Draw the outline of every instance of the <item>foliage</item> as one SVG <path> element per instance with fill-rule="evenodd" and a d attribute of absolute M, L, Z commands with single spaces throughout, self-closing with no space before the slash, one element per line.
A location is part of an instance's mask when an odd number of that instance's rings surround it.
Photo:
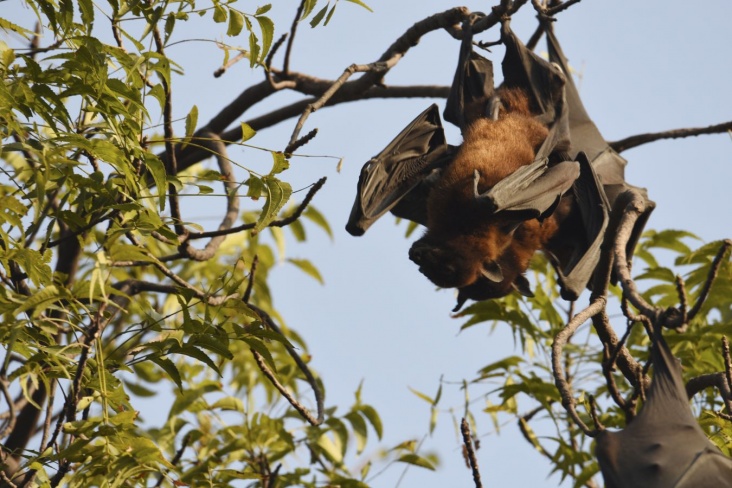
<path fill-rule="evenodd" d="M 176 79 L 186 73 L 168 51 L 185 23 L 199 17 L 219 25 L 228 40 L 245 39 L 245 48 L 219 41 L 224 67 L 243 57 L 268 78 L 249 93 L 257 102 L 289 83 L 312 79 L 270 66 L 271 55 L 279 46 L 269 3 L 247 12 L 232 1 L 111 0 L 103 6 L 87 0 L 25 0 L 53 41 L 41 47 L 42 33 L 0 18 L 0 29 L 20 42 L 0 42 L 0 162 L 0 307 L 4 323 L 0 336 L 5 353 L 0 371 L 2 397 L 3 481 L 18 486 L 294 486 L 366 486 L 373 480 L 372 466 L 399 462 L 434 470 L 436 457 L 422 454 L 418 442 L 409 439 L 374 455 L 364 454 L 385 434 L 378 412 L 363 399 L 360 385 L 351 406 L 322 405 L 326 381 L 309 369 L 306 341 L 276 312 L 268 282 L 269 273 L 281 257 L 286 233 L 302 243 L 309 225 L 331 233 L 328 223 L 310 202 L 324 182 L 314 183 L 301 203 L 292 203 L 293 189 L 286 179 L 291 149 L 313 135 L 305 136 L 283 151 L 256 149 L 258 128 L 232 119 L 233 130 L 198 123 L 199 107 L 190 103 L 177 121 L 171 108 Z M 463 409 L 474 430 L 487 417 L 496 431 L 515 420 L 529 443 L 577 486 L 592 486 L 597 469 L 592 442 L 572 420 L 556 384 L 550 359 L 551 344 L 575 310 L 559 299 L 555 273 L 546 259 L 538 255 L 531 264 L 534 298 L 514 296 L 473 304 L 460 313 L 464 327 L 510 327 L 524 354 L 497 359 L 458 386 L 465 394 Z M 701 245 L 685 231 L 647 232 L 636 253 L 643 299 L 660 307 L 686 309 L 712 288 L 682 337 L 666 333 L 674 352 L 682 361 L 687 379 L 726 369 L 719 341 L 730 334 L 732 271 L 728 253 L 719 258 L 720 242 Z M 594 329 L 588 327 L 563 350 L 562 364 L 575 391 L 580 417 L 588 426 L 596 418 L 607 427 L 622 427 L 632 412 L 618 406 L 617 395 L 632 400 L 635 409 L 642 393 L 639 383 L 615 371 Z M 710 438 L 727 454 L 732 453 L 732 426 L 723 419 L 728 405 L 710 388 L 695 397 L 695 408 Z M 619 317 L 638 315 L 617 287 L 610 287 L 614 327 L 628 326 L 623 339 L 634 359 L 647 360 L 649 340 L 636 321 Z M 339 1 L 304 0 L 295 15 L 313 27 L 329 23 Z M 214 232 L 183 216 L 203 202 L 225 205 L 224 217 Z M 382 58 L 397 59 L 439 22 L 421 22 L 411 29 Z M 433 396 L 414 390 L 429 406 L 429 432 L 441 421 L 446 384 L 441 384 Z M 246 145 L 266 154 L 265 170 L 258 159 L 234 160 L 226 152 L 231 144 Z M 349 82 L 363 93 L 383 77 L 384 63 L 375 63 L 363 82 Z M 321 283 L 320 271 L 308 259 L 286 260 Z M 469 12 L 457 8 L 442 14 L 454 26 Z M 152 422 L 162 403 L 167 411 L 159 425 Z M 668 264 L 682 268 L 684 287 Z M 216 159 L 217 169 L 197 164 L 206 159 Z M 361 0 L 347 0 L 369 10 Z"/>
<path fill-rule="evenodd" d="M 362 459 L 363 468 L 352 473 L 346 462 L 362 456 L 369 440 L 381 439 L 383 429 L 378 412 L 361 399 L 360 387 L 350 408 L 321 406 L 324 383 L 307 367 L 307 346 L 298 333 L 287 327 L 273 306 L 267 279 L 284 241 L 283 228 L 290 229 L 297 240 L 305 240 L 304 219 L 330 233 L 329 225 L 309 201 L 323 182 L 316 184 L 302 205 L 291 204 L 292 188 L 282 177 L 289 167 L 288 155 L 271 150 L 272 169 L 258 171 L 256 162 L 232 161 L 218 135 L 201 130 L 196 104 L 179 125 L 172 117 L 171 105 L 175 76 L 183 74 L 177 61 L 166 54 L 182 24 L 198 15 L 225 26 L 227 36 L 248 38 L 248 49 L 234 49 L 254 66 L 263 66 L 273 44 L 274 28 L 269 3 L 247 13 L 233 2 L 111 1 L 104 7 L 86 0 L 27 1 L 54 42 L 41 48 L 41 34 L 0 18 L 0 28 L 22 40 L 16 47 L 0 41 L 0 153 L 4 176 L 0 184 L 0 306 L 5 324 L 0 333 L 5 353 L 0 376 L 6 407 L 4 418 L 4 479 L 18 486 L 228 486 L 240 479 L 262 486 L 283 485 L 316 486 L 327 482 L 362 487 L 372 460 Z M 226 216 L 216 232 L 206 233 L 200 224 L 183 220 L 182 213 L 203 199 L 226 203 Z M 219 162 L 217 171 L 196 165 L 177 166 L 176 158 L 187 148 L 204 149 Z M 373 459 L 432 466 L 407 443 Z M 317 268 L 305 258 L 289 262 L 322 282 Z M 150 423 L 148 405 L 168 410 L 161 425 Z M 240 144 L 256 136 L 256 130 L 242 123 Z M 249 175 L 242 181 L 234 180 L 233 164 Z M 307 423 L 298 411 L 318 410 Z M 226 64 L 233 47 L 222 44 Z M 247 203 L 236 226 L 241 198 Z M 204 250 L 192 244 L 210 237 Z M 225 192 L 217 195 L 213 187 L 221 183 Z"/>
<path fill-rule="evenodd" d="M 515 420 L 529 443 L 550 460 L 562 477 L 574 479 L 575 486 L 595 486 L 590 478 L 599 472 L 590 437 L 584 437 L 564 408 L 552 374 L 550 351 L 555 337 L 574 312 L 558 295 L 554 271 L 544 257 L 535 256 L 531 269 L 535 284 L 535 298 L 509 296 L 501 300 L 475 303 L 458 315 L 467 318 L 462 328 L 488 323 L 493 327 L 511 327 L 525 355 L 506 357 L 485 366 L 464 387 L 476 399 L 465 405 L 471 413 L 482 402 L 482 411 L 489 414 L 496 430 L 511 419 Z M 720 248 L 727 249 L 728 243 L 714 242 L 694 247 L 699 240 L 687 231 L 647 231 L 638 246 L 636 257 L 645 267 L 636 277 L 646 301 L 665 307 L 678 307 L 680 298 L 676 271 L 662 263 L 671 263 L 682 270 L 686 293 L 684 306 L 698 302 Z M 725 370 L 722 351 L 722 339 L 729 336 L 732 307 L 729 300 L 732 283 L 732 262 L 727 250 L 700 313 L 689 323 L 683 335 L 666 332 L 667 340 L 684 367 L 685 380 Z M 564 350 L 563 363 L 581 406 L 580 413 L 586 424 L 592 424 L 591 411 L 595 409 L 600 422 L 607 428 L 623 428 L 627 421 L 625 412 L 614 401 L 604 374 L 607 365 L 602 346 L 594 328 L 589 326 Z M 726 418 L 727 408 L 721 396 L 711 389 L 696 397 L 695 409 L 710 438 L 726 454 L 732 454 L 732 427 Z M 640 322 L 622 317 L 620 288 L 616 286 L 610 288 L 615 297 L 609 306 L 620 334 L 627 334 L 626 345 L 634 357 L 647 362 L 650 342 Z M 638 399 L 640 392 L 617 371 L 610 372 L 621 396 Z M 543 434 L 537 434 L 531 425 L 543 418 L 551 421 L 540 423 Z M 469 413 L 475 424 L 481 416 Z M 668 250 L 671 255 L 665 255 L 659 250 Z"/>

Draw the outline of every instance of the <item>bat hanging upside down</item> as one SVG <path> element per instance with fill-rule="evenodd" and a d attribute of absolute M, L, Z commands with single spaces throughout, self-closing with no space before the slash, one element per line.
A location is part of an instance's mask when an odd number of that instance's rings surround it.
<path fill-rule="evenodd" d="M 481 277 L 489 280 L 496 295 L 502 296 L 514 289 L 528 293 L 523 276 L 535 251 L 542 248 L 557 231 L 557 223 L 552 215 L 542 222 L 532 219 L 518 224 L 513 220 L 486 212 L 486 203 L 480 196 L 520 167 L 531 164 L 535 159 L 537 151 L 548 135 L 548 129 L 536 119 L 529 109 L 529 101 L 525 93 L 517 88 L 499 90 L 491 101 L 480 100 L 465 110 L 479 112 L 477 117 L 468 117 L 463 142 L 450 165 L 445 168 L 427 197 L 427 232 L 410 248 L 409 257 L 420 267 L 420 271 L 436 285 L 445 288 L 462 288 L 476 283 Z M 490 116 L 480 116 L 481 106 L 486 110 L 495 107 Z"/>
<path fill-rule="evenodd" d="M 502 21 L 501 40 L 507 50 L 502 63 L 504 80 L 500 89 L 494 90 L 492 62 L 472 51 L 472 26 L 478 16 L 463 24 L 463 36 L 458 65 L 444 113 L 446 119 L 461 128 L 464 141 L 460 147 L 447 145 L 437 105 L 432 105 L 407 126 L 384 150 L 364 165 L 359 178 L 357 195 L 346 228 L 351 235 L 363 235 L 370 225 L 387 212 L 426 226 L 426 233 L 410 248 L 409 257 L 436 286 L 458 288 L 457 311 L 468 299 L 481 300 L 502 297 L 514 290 L 531 297 L 532 293 L 524 273 L 534 252 L 544 250 L 557 271 L 563 299 L 574 300 L 588 284 L 597 264 L 611 205 L 622 192 L 633 191 L 647 198 L 644 190 L 625 183 L 624 175 L 625 160 L 611 149 L 587 114 L 569 72 L 568 64 L 549 25 L 546 30 L 550 63 L 528 50 L 510 29 L 510 20 Z M 628 244 L 629 257 L 654 205 L 648 200 L 646 213 L 638 220 Z"/>

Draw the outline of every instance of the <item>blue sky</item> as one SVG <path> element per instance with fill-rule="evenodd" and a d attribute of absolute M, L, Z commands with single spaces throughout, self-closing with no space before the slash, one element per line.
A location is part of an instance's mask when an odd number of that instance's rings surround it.
<path fill-rule="evenodd" d="M 439 452 L 442 462 L 436 473 L 411 467 L 399 487 L 473 486 L 463 462 L 458 438 L 448 408 L 460 418 L 464 397 L 458 383 L 500 357 L 521 353 L 507 327 L 480 325 L 459 333 L 461 320 L 449 317 L 455 300 L 452 290 L 437 291 L 406 257 L 412 239 L 404 238 L 404 228 L 387 215 L 359 239 L 346 234 L 344 226 L 349 214 L 361 165 L 385 146 L 412 119 L 434 101 L 444 107 L 444 100 L 413 99 L 357 101 L 311 114 L 303 133 L 317 126 L 320 134 L 300 151 L 305 154 L 336 156 L 332 158 L 293 158 L 290 170 L 284 176 L 297 190 L 327 174 L 329 182 L 313 201 L 335 230 L 333 241 L 311 226 L 306 244 L 288 243 L 287 257 L 308 258 L 319 267 L 326 284 L 322 286 L 287 264 L 273 271 L 271 285 L 277 309 L 308 343 L 313 366 L 324 378 L 327 405 L 350 405 L 359 382 L 363 381 L 363 398 L 381 413 L 385 429 L 385 444 L 389 446 L 408 438 L 422 439 L 428 430 L 429 405 L 409 391 L 410 387 L 433 396 L 442 378 L 446 383 L 440 404 L 444 409 L 433 435 L 424 440 L 424 450 Z M 579 86 L 586 108 L 608 141 L 635 134 L 683 127 L 704 126 L 732 119 L 732 30 L 732 3 L 716 0 L 695 4 L 680 1 L 586 0 L 559 14 L 555 30 L 570 63 L 580 74 Z M 658 205 L 647 227 L 653 229 L 681 228 L 699 235 L 705 242 L 732 236 L 732 140 L 725 134 L 674 141 L 662 141 L 627 151 L 627 181 L 646 188 Z M 399 2 L 392 0 L 371 0 L 372 13 L 348 2 L 340 2 L 331 23 L 326 28 L 299 27 L 290 68 L 323 78 L 336 79 L 349 64 L 374 62 L 398 36 L 418 20 L 456 5 L 446 1 Z M 201 123 L 207 121 L 244 88 L 261 80 L 261 74 L 241 62 L 218 80 L 211 77 L 223 57 L 213 43 L 192 42 L 167 50 L 186 70 L 186 76 L 173 81 L 175 117 L 183 117 L 195 102 Z M 550 476 L 551 466 L 521 437 L 513 421 L 496 434 L 480 403 L 473 404 L 482 438 L 478 458 L 486 486 L 559 486 L 559 476 Z M 386 77 L 386 84 L 450 84 L 460 43 L 439 30 L 424 37 Z M 283 149 L 296 123 L 293 119 L 257 134 L 254 145 Z M 225 37 L 225 26 L 199 23 L 178 34 L 181 38 L 212 38 L 236 43 Z M 230 157 L 266 171 L 271 163 L 270 155 L 249 149 L 231 148 Z M 297 2 L 292 0 L 273 5 L 277 36 L 288 29 Z M 515 17 L 512 27 L 525 40 L 536 24 L 529 4 Z M 17 0 L 0 3 L 0 15 L 13 19 L 29 17 Z M 244 117 L 249 118 L 297 97 L 279 93 Z M 372 483 L 379 487 L 395 486 L 402 469 L 391 469 Z M 489 11 L 492 2 L 465 2 L 470 10 Z M 497 40 L 497 28 L 480 35 L 477 40 Z M 202 217 L 217 216 L 218 206 L 199 210 Z M 448 130 L 448 140 L 455 145 L 460 139 L 457 129 Z M 257 5 L 241 2 L 240 9 L 254 11 Z M 497 46 L 491 59 L 501 60 L 502 50 Z M 337 158 L 343 158 L 342 172 L 336 172 Z"/>

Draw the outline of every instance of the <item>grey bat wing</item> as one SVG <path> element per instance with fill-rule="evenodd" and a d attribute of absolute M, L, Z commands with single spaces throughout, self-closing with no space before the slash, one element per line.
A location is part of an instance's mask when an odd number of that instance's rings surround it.
<path fill-rule="evenodd" d="M 681 373 L 681 366 L 671 352 L 660 331 L 655 331 L 652 352 L 654 375 L 647 399 L 640 412 L 624 430 L 617 432 L 603 431 L 596 439 L 596 453 L 607 488 L 732 488 L 732 459 L 725 456 L 706 436 L 692 413 Z"/>
<path fill-rule="evenodd" d="M 573 190 L 582 213 L 582 220 L 587 247 L 579 246 L 567 261 L 555 263 L 563 281 L 563 296 L 569 299 L 573 296 L 579 295 L 589 281 L 599 258 L 599 245 L 602 240 L 609 212 L 619 195 L 627 191 L 636 192 L 646 200 L 646 211 L 637 221 L 626 248 L 627 257 L 630 259 L 648 218 L 655 205 L 648 197 L 645 189 L 632 186 L 626 182 L 624 172 L 627 161 L 611 148 L 587 113 L 571 75 L 568 62 L 550 25 L 546 31 L 549 59 L 563 71 L 566 77 L 565 98 L 568 110 L 569 138 L 570 142 L 569 155 L 573 159 L 580 151 L 586 154 L 600 187 L 596 190 L 593 183 L 582 188 L 580 180 Z M 571 264 L 580 260 L 584 262 L 584 266 L 576 267 Z M 595 206 L 600 200 L 605 208 L 601 211 Z M 589 199 L 590 205 L 584 204 Z M 601 193 L 598 198 L 596 191 Z M 600 219 L 606 220 L 601 224 Z"/>
<path fill-rule="evenodd" d="M 356 197 L 345 229 L 353 235 L 360 236 L 383 214 L 395 208 L 406 195 L 425 180 L 437 168 L 447 162 L 444 156 L 448 153 L 448 146 L 446 142 L 437 105 L 433 104 L 416 118 L 389 143 L 387 147 L 363 166 L 359 178 Z M 412 199 L 399 207 L 403 217 L 422 223 L 426 220 L 425 202 Z"/>

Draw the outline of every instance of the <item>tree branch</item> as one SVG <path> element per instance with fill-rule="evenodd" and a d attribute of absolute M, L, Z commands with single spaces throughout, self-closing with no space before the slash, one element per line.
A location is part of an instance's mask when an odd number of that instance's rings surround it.
<path fill-rule="evenodd" d="M 609 142 L 610 147 L 619 153 L 632 148 L 648 143 L 666 139 L 673 139 L 691 137 L 700 135 L 724 133 L 732 130 L 732 121 L 722 123 L 702 128 L 684 128 L 652 133 L 647 133 L 631 136 L 618 141 Z"/>

